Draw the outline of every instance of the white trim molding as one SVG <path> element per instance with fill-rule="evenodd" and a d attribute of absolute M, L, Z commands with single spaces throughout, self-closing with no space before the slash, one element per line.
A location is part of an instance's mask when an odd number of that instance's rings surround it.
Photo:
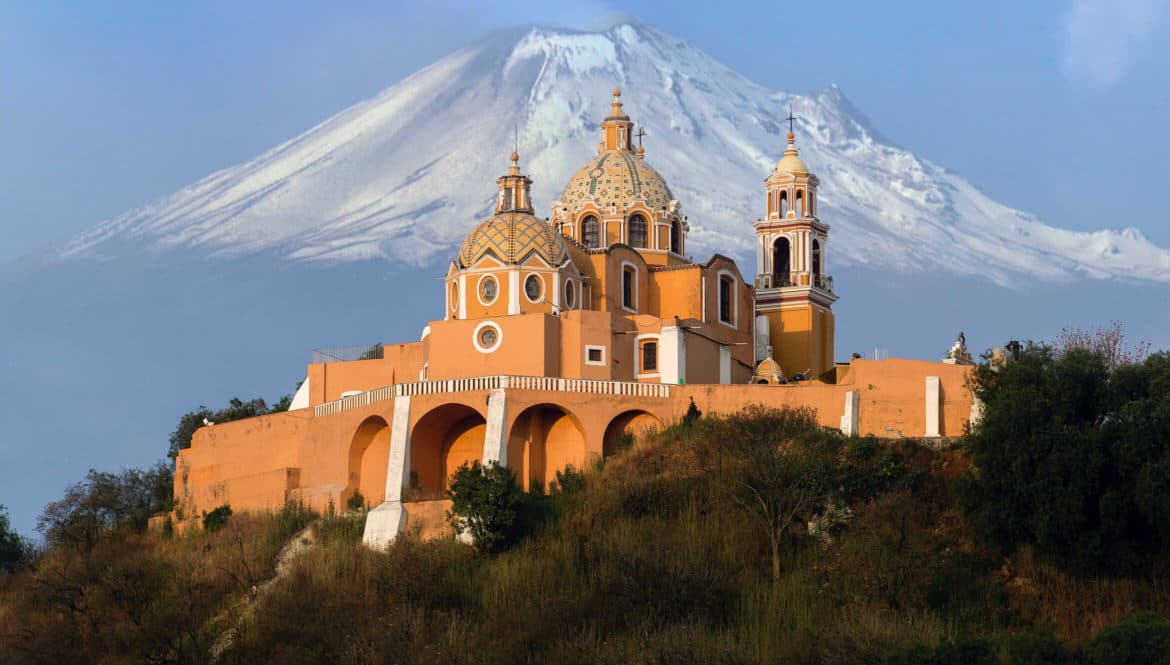
<path fill-rule="evenodd" d="M 639 285 L 640 271 L 637 265 L 630 261 L 623 260 L 620 265 L 619 299 L 621 308 L 626 311 L 635 314 L 639 313 Z M 631 289 L 633 308 L 627 307 L 625 303 L 624 294 L 624 286 L 625 272 L 627 267 L 633 271 L 633 275 Z"/>
<path fill-rule="evenodd" d="M 475 290 L 478 302 L 483 306 L 487 307 L 495 302 L 500 296 L 501 287 L 499 278 L 493 273 L 483 273 L 477 281 Z M 490 279 L 495 282 L 496 289 L 494 298 L 484 302 L 482 295 L 482 285 L 485 279 Z"/>

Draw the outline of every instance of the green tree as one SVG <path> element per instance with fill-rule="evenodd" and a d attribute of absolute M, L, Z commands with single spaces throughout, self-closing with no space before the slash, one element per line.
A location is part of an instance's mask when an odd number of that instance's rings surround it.
<path fill-rule="evenodd" d="M 103 535 L 124 526 L 140 532 L 146 529 L 149 517 L 155 513 L 169 511 L 173 505 L 172 472 L 168 464 L 161 462 L 155 466 L 144 469 L 127 469 L 117 474 L 90 469 L 84 480 L 67 488 L 64 497 L 47 505 L 37 520 L 36 530 L 43 534 L 47 546 L 71 546 L 84 551 L 92 549 Z"/>
<path fill-rule="evenodd" d="M 1083 660 L 1086 665 L 1170 665 L 1170 623 L 1153 614 L 1144 613 L 1132 616 L 1102 629 L 1086 647 Z"/>
<path fill-rule="evenodd" d="M 760 405 L 749 405 L 742 410 L 723 419 L 703 420 L 704 435 L 717 449 L 724 490 L 731 501 L 757 524 L 770 543 L 773 578 L 779 580 L 781 571 L 781 546 L 789 530 L 822 508 L 837 484 L 837 460 L 842 442 L 842 436 L 820 426 L 812 409 L 771 408 Z"/>
<path fill-rule="evenodd" d="M 500 552 L 514 542 L 518 535 L 518 522 L 525 498 L 524 493 L 518 485 L 514 473 L 509 469 L 494 462 L 486 466 L 475 460 L 469 465 L 465 462 L 453 473 L 448 494 L 453 503 L 447 518 L 457 533 L 469 535 L 480 552 Z"/>
<path fill-rule="evenodd" d="M 1078 573 L 1134 573 L 1143 569 L 1153 554 L 1166 548 L 1170 536 L 1170 353 L 1154 354 L 1138 364 L 1115 364 L 1117 356 L 1072 345 L 1057 353 L 1051 347 L 1029 344 L 1016 360 L 996 369 L 984 363 L 973 374 L 971 387 L 984 404 L 984 417 L 965 436 L 975 468 L 960 480 L 957 489 L 961 507 L 972 524 L 993 541 L 1011 545 L 1031 542 L 1043 556 L 1065 563 Z"/>
<path fill-rule="evenodd" d="M 6 507 L 0 503 L 0 573 L 11 573 L 20 567 L 26 558 L 27 550 L 25 541 L 11 526 Z"/>

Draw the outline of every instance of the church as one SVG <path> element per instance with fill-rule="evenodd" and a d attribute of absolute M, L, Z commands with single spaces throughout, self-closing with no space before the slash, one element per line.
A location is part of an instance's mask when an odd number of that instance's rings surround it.
<path fill-rule="evenodd" d="M 377 344 L 354 353 L 317 353 L 288 411 L 201 428 L 176 460 L 175 491 L 179 512 L 189 517 L 226 503 L 236 511 L 274 508 L 293 498 L 320 509 L 360 494 L 370 506 L 364 540 L 380 547 L 412 527 L 431 535 L 442 532 L 448 478 L 459 465 L 473 460 L 509 466 L 525 489 L 544 487 L 566 466 L 582 468 L 616 451 L 623 441 L 680 420 L 692 403 L 707 413 L 729 413 L 751 403 L 814 407 L 823 425 L 854 434 L 887 437 L 957 437 L 978 409 L 965 381 L 969 368 L 960 353 L 942 362 L 899 359 L 836 361 L 834 345 L 834 284 L 826 269 L 830 226 L 817 216 L 818 179 L 799 156 L 790 124 L 785 151 L 763 181 L 762 218 L 742 226 L 756 238 L 756 266 L 748 278 L 731 258 L 716 253 L 702 263 L 687 259 L 688 219 L 665 179 L 650 164 L 616 88 L 609 113 L 601 122 L 597 153 L 568 180 L 546 218 L 537 217 L 519 155 L 513 151 L 506 173 L 497 179 L 495 212 L 470 228 L 444 276 L 441 319 L 427 322 L 417 342 Z"/>

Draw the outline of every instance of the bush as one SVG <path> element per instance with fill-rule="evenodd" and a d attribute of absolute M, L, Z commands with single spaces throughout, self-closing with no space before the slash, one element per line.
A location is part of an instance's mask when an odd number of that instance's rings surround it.
<path fill-rule="evenodd" d="M 1001 650 L 1000 665 L 1067 665 L 1072 660 L 1068 650 L 1060 641 L 1050 636 L 1024 633 L 1012 635 L 1004 640 Z"/>
<path fill-rule="evenodd" d="M 1154 354 L 1140 364 L 1113 367 L 1101 352 L 1072 348 L 1058 355 L 1048 348 L 1029 344 L 1018 359 L 997 370 L 983 364 L 973 373 L 972 388 L 985 405 L 983 419 L 964 437 L 973 457 L 974 469 L 960 480 L 957 489 L 964 514 L 984 535 L 997 542 L 1010 545 L 1033 543 L 1041 555 L 1065 564 L 1081 573 L 1140 573 L 1170 542 L 1170 403 L 1170 353 Z"/>
<path fill-rule="evenodd" d="M 1084 657 L 1085 665 L 1167 665 L 1170 661 L 1170 624 L 1156 615 L 1144 613 L 1132 616 L 1101 630 L 1086 647 Z"/>
<path fill-rule="evenodd" d="M 361 511 L 366 508 L 365 499 L 361 492 L 355 489 L 353 494 L 346 502 L 346 507 L 348 511 Z"/>
<path fill-rule="evenodd" d="M 982 640 L 972 640 L 952 643 L 945 643 L 933 648 L 922 646 L 896 652 L 890 655 L 883 661 L 885 665 L 997 665 L 998 661 L 995 652 L 990 643 Z"/>
<path fill-rule="evenodd" d="M 226 526 L 228 520 L 232 514 L 232 510 L 229 504 L 225 504 L 203 514 L 202 523 L 204 531 L 209 532 L 214 532 Z"/>
<path fill-rule="evenodd" d="M 525 498 L 511 470 L 494 462 L 484 467 L 478 460 L 470 464 L 464 463 L 453 474 L 448 494 L 453 503 L 448 518 L 456 533 L 469 535 L 480 552 L 497 552 L 507 548 L 517 537 L 517 523 Z"/>

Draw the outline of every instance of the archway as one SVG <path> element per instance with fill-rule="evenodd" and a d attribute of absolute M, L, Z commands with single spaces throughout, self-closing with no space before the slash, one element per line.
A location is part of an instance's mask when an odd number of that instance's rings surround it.
<path fill-rule="evenodd" d="M 790 281 L 790 244 L 788 238 L 782 237 L 775 240 L 772 252 L 773 279 L 772 283 L 773 287 L 787 286 Z"/>
<path fill-rule="evenodd" d="M 554 480 L 556 472 L 570 465 L 582 470 L 585 463 L 585 442 L 582 428 L 574 416 L 561 407 L 549 404 L 543 404 L 530 407 L 519 414 L 513 422 L 509 433 L 507 457 L 508 465 L 514 472 L 522 487 L 527 490 L 537 486 L 545 488 Z"/>
<path fill-rule="evenodd" d="M 658 418 L 648 412 L 640 410 L 631 410 L 620 414 L 611 420 L 606 429 L 603 441 L 603 456 L 608 457 L 620 451 L 630 436 L 636 438 L 649 430 L 656 431 L 660 429 L 662 424 Z"/>
<path fill-rule="evenodd" d="M 376 506 L 384 502 L 390 439 L 390 427 L 382 417 L 372 416 L 361 423 L 353 436 L 349 452 L 347 485 L 339 497 L 343 505 L 353 496 L 355 490 L 360 492 L 367 505 Z"/>
<path fill-rule="evenodd" d="M 416 497 L 423 499 L 445 498 L 443 493 L 448 487 L 451 474 L 463 463 L 482 459 L 486 425 L 484 417 L 473 408 L 460 404 L 447 404 L 431 410 L 417 422 L 411 432 L 410 453 L 410 485 Z"/>

